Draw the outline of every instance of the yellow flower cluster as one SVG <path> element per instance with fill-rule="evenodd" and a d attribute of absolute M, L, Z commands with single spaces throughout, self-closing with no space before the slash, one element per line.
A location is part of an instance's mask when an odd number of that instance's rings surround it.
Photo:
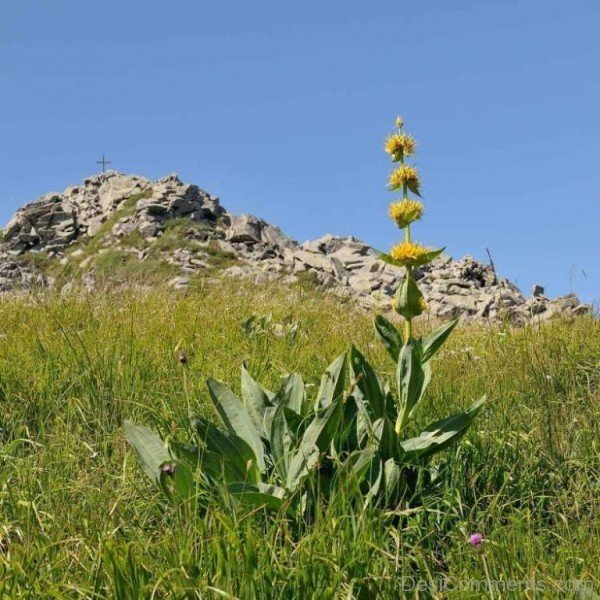
<path fill-rule="evenodd" d="M 419 175 L 417 169 L 409 165 L 401 164 L 396 170 L 391 173 L 389 180 L 389 184 L 392 190 L 402 188 L 405 184 L 412 190 L 418 190 L 420 184 Z"/>
<path fill-rule="evenodd" d="M 431 251 L 431 250 L 415 242 L 406 242 L 406 241 L 393 246 L 390 251 L 390 255 L 392 259 L 406 267 L 420 266 Z"/>
<path fill-rule="evenodd" d="M 394 161 L 400 160 L 404 157 L 408 157 L 413 155 L 416 147 L 416 143 L 413 137 L 404 133 L 395 133 L 390 135 L 387 139 L 384 147 L 386 152 L 392 156 Z"/>
<path fill-rule="evenodd" d="M 389 211 L 389 215 L 397 224 L 401 228 L 405 228 L 411 223 L 421 218 L 424 211 L 424 205 L 419 201 L 405 198 L 400 201 L 390 204 Z"/>

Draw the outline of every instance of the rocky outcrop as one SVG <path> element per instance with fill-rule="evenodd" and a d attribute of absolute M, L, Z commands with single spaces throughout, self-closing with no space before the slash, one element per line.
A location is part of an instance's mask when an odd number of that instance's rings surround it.
<path fill-rule="evenodd" d="M 256 281 L 276 278 L 290 284 L 306 273 L 316 282 L 333 293 L 352 298 L 366 307 L 389 308 L 391 298 L 402 276 L 402 270 L 383 263 L 368 245 L 352 237 L 326 236 L 300 245 L 268 222 L 250 215 L 232 215 L 221 206 L 218 199 L 194 185 L 185 184 L 174 173 L 154 182 L 142 177 L 109 172 L 85 179 L 82 185 L 69 188 L 62 193 L 48 194 L 20 209 L 6 227 L 0 250 L 0 291 L 37 288 L 52 284 L 52 280 L 31 266 L 35 262 L 24 259 L 31 254 L 41 253 L 64 264 L 78 259 L 86 289 L 94 290 L 93 256 L 82 249 L 94 238 L 99 238 L 97 256 L 114 248 L 133 254 L 141 261 L 157 256 L 181 273 L 168 283 L 174 289 L 186 289 L 192 275 L 202 271 L 215 275 L 211 255 L 221 253 L 221 276 L 251 278 Z M 561 314 L 578 315 L 591 311 L 573 295 L 552 299 L 545 296 L 543 288 L 536 285 L 532 297 L 526 298 L 517 287 L 497 274 L 493 267 L 467 256 L 457 261 L 443 255 L 415 273 L 429 305 L 430 314 L 443 319 L 456 318 L 485 321 L 508 320 L 516 325 Z M 181 224 L 181 246 L 151 254 L 152 246 L 176 224 Z M 143 248 L 132 246 L 132 234 L 143 240 Z"/>
<path fill-rule="evenodd" d="M 470 320 L 506 321 L 521 325 L 532 319 L 543 320 L 560 314 L 576 315 L 589 313 L 591 309 L 573 294 L 554 299 L 546 298 L 542 286 L 534 286 L 534 295 L 527 299 L 516 286 L 506 279 L 498 276 L 492 266 L 484 264 L 468 256 L 456 261 L 443 254 L 431 263 L 417 270 L 415 276 L 429 306 L 429 314 L 442 319 L 460 318 Z M 287 253 L 286 258 L 295 272 L 307 270 L 315 271 L 319 282 L 340 294 L 356 297 L 363 304 L 380 308 L 389 308 L 391 298 L 403 275 L 402 270 L 383 263 L 369 246 L 353 238 L 341 238 L 328 235 L 320 239 L 305 243 L 296 250 Z"/>
<path fill-rule="evenodd" d="M 156 238 L 163 232 L 165 223 L 174 219 L 188 219 L 192 221 L 206 223 L 209 229 L 214 228 L 217 221 L 225 212 L 219 204 L 219 200 L 194 185 L 185 184 L 179 180 L 177 175 L 171 174 L 153 183 L 147 182 L 139 200 L 133 206 L 132 214 L 124 216 L 113 226 L 111 233 L 117 238 L 135 231 L 139 232 L 143 238 Z"/>
<path fill-rule="evenodd" d="M 62 250 L 73 240 L 77 237 L 77 223 L 75 214 L 67 209 L 59 196 L 53 195 L 43 198 L 20 209 L 6 227 L 4 237 L 8 251 L 14 255 L 19 255 L 28 250 L 34 250 L 42 248 L 48 251 Z"/>
<path fill-rule="evenodd" d="M 536 286 L 532 297 L 526 298 L 516 286 L 506 279 L 498 276 L 491 265 L 486 265 L 468 256 L 457 261 L 444 254 L 428 265 L 417 270 L 415 275 L 428 303 L 430 315 L 443 319 L 460 318 L 464 320 L 506 321 L 520 326 L 533 319 L 542 320 L 558 315 L 578 315 L 590 312 L 590 307 L 584 304 L 573 294 L 554 299 L 546 297 L 541 286 Z M 283 253 L 276 258 L 252 256 L 249 264 L 253 266 L 238 275 L 256 278 L 258 271 L 264 274 L 276 274 L 283 271 L 294 274 L 312 273 L 317 283 L 337 294 L 354 298 L 364 306 L 389 310 L 391 299 L 403 275 L 403 271 L 380 261 L 371 247 L 355 238 L 327 235 L 322 238 L 299 245 L 285 247 Z"/>
<path fill-rule="evenodd" d="M 220 206 L 218 200 L 194 185 L 184 184 L 173 174 L 153 182 L 141 177 L 125 175 L 111 171 L 85 180 L 81 186 L 70 187 L 61 194 L 54 193 L 46 195 L 18 210 L 4 230 L 4 245 L 11 254 L 18 255 L 31 250 L 36 251 L 43 250 L 51 254 L 63 250 L 82 236 L 92 237 L 98 234 L 109 219 L 124 208 L 131 209 L 114 226 L 111 231 L 117 237 L 130 233 L 137 229 L 144 238 L 156 237 L 163 230 L 165 221 L 182 218 L 213 223 L 225 212 Z"/>
<path fill-rule="evenodd" d="M 47 281 L 42 272 L 23 263 L 4 251 L 0 249 L 0 292 L 12 291 L 15 287 L 23 290 L 42 289 L 47 285 Z"/>
<path fill-rule="evenodd" d="M 144 178 L 133 176 L 123 176 L 115 172 L 108 172 L 85 180 L 82 185 L 70 187 L 61 194 L 55 193 L 48 194 L 18 210 L 4 230 L 4 245 L 12 255 L 19 255 L 31 250 L 43 250 L 50 254 L 62 251 L 79 237 L 88 234 L 93 235 L 107 218 L 116 211 L 132 196 L 144 192 L 151 183 Z"/>

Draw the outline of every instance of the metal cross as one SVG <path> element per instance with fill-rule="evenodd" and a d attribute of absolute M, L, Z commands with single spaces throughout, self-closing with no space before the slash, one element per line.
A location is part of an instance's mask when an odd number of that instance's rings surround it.
<path fill-rule="evenodd" d="M 104 173 L 106 169 L 106 165 L 112 164 L 111 161 L 107 160 L 106 159 L 104 155 L 102 155 L 102 160 L 98 161 L 96 161 L 96 164 L 101 164 L 102 166 L 102 172 Z"/>

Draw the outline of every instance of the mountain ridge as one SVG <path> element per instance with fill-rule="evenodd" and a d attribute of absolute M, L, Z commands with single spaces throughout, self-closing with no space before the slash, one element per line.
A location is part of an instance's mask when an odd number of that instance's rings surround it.
<path fill-rule="evenodd" d="M 20 208 L 5 227 L 0 248 L 0 292 L 60 287 L 64 294 L 81 284 L 89 290 L 98 289 L 98 271 L 103 264 L 103 272 L 109 280 L 118 274 L 120 266 L 127 263 L 132 272 L 145 273 L 144 266 L 152 265 L 154 271 L 169 275 L 168 284 L 175 289 L 187 288 L 194 277 L 209 277 L 214 284 L 223 276 L 251 278 L 257 281 L 278 279 L 287 284 L 294 284 L 300 279 L 310 279 L 320 286 L 369 308 L 389 309 L 391 298 L 402 275 L 401 270 L 381 262 L 370 246 L 355 238 L 330 235 L 301 244 L 284 234 L 280 228 L 252 215 L 233 215 L 222 206 L 219 199 L 195 185 L 182 182 L 175 173 L 153 181 L 141 176 L 108 171 L 90 177 L 60 193 L 48 193 Z M 479 262 L 468 255 L 458 261 L 444 255 L 415 273 L 434 317 L 495 322 L 505 320 L 518 325 L 559 315 L 576 315 L 592 311 L 573 294 L 554 299 L 547 298 L 542 288 L 536 286 L 533 297 L 527 298 L 514 284 L 498 275 L 492 265 Z"/>

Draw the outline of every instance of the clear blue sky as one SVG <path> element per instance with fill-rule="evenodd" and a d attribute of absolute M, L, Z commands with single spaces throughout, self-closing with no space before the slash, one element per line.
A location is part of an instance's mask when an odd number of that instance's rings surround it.
<path fill-rule="evenodd" d="M 381 143 L 399 112 L 420 144 L 416 160 L 422 174 L 427 216 L 415 229 L 415 238 L 426 244 L 445 245 L 456 258 L 468 252 L 483 260 L 488 246 L 500 271 L 528 292 L 532 283 L 542 283 L 552 296 L 575 290 L 587 301 L 600 301 L 600 3 L 596 0 L 475 0 L 273 1 L 179 0 L 175 2 L 108 0 L 102 2 L 14 0 L 0 7 L 0 221 L 6 222 L 17 207 L 47 191 L 63 189 L 96 171 L 94 161 L 105 152 L 117 169 L 156 178 L 172 171 L 218 196 L 231 212 L 251 212 L 274 222 L 300 241 L 330 232 L 355 235 L 385 249 L 398 235 L 385 213 L 392 196 L 385 188 L 389 165 Z"/>

